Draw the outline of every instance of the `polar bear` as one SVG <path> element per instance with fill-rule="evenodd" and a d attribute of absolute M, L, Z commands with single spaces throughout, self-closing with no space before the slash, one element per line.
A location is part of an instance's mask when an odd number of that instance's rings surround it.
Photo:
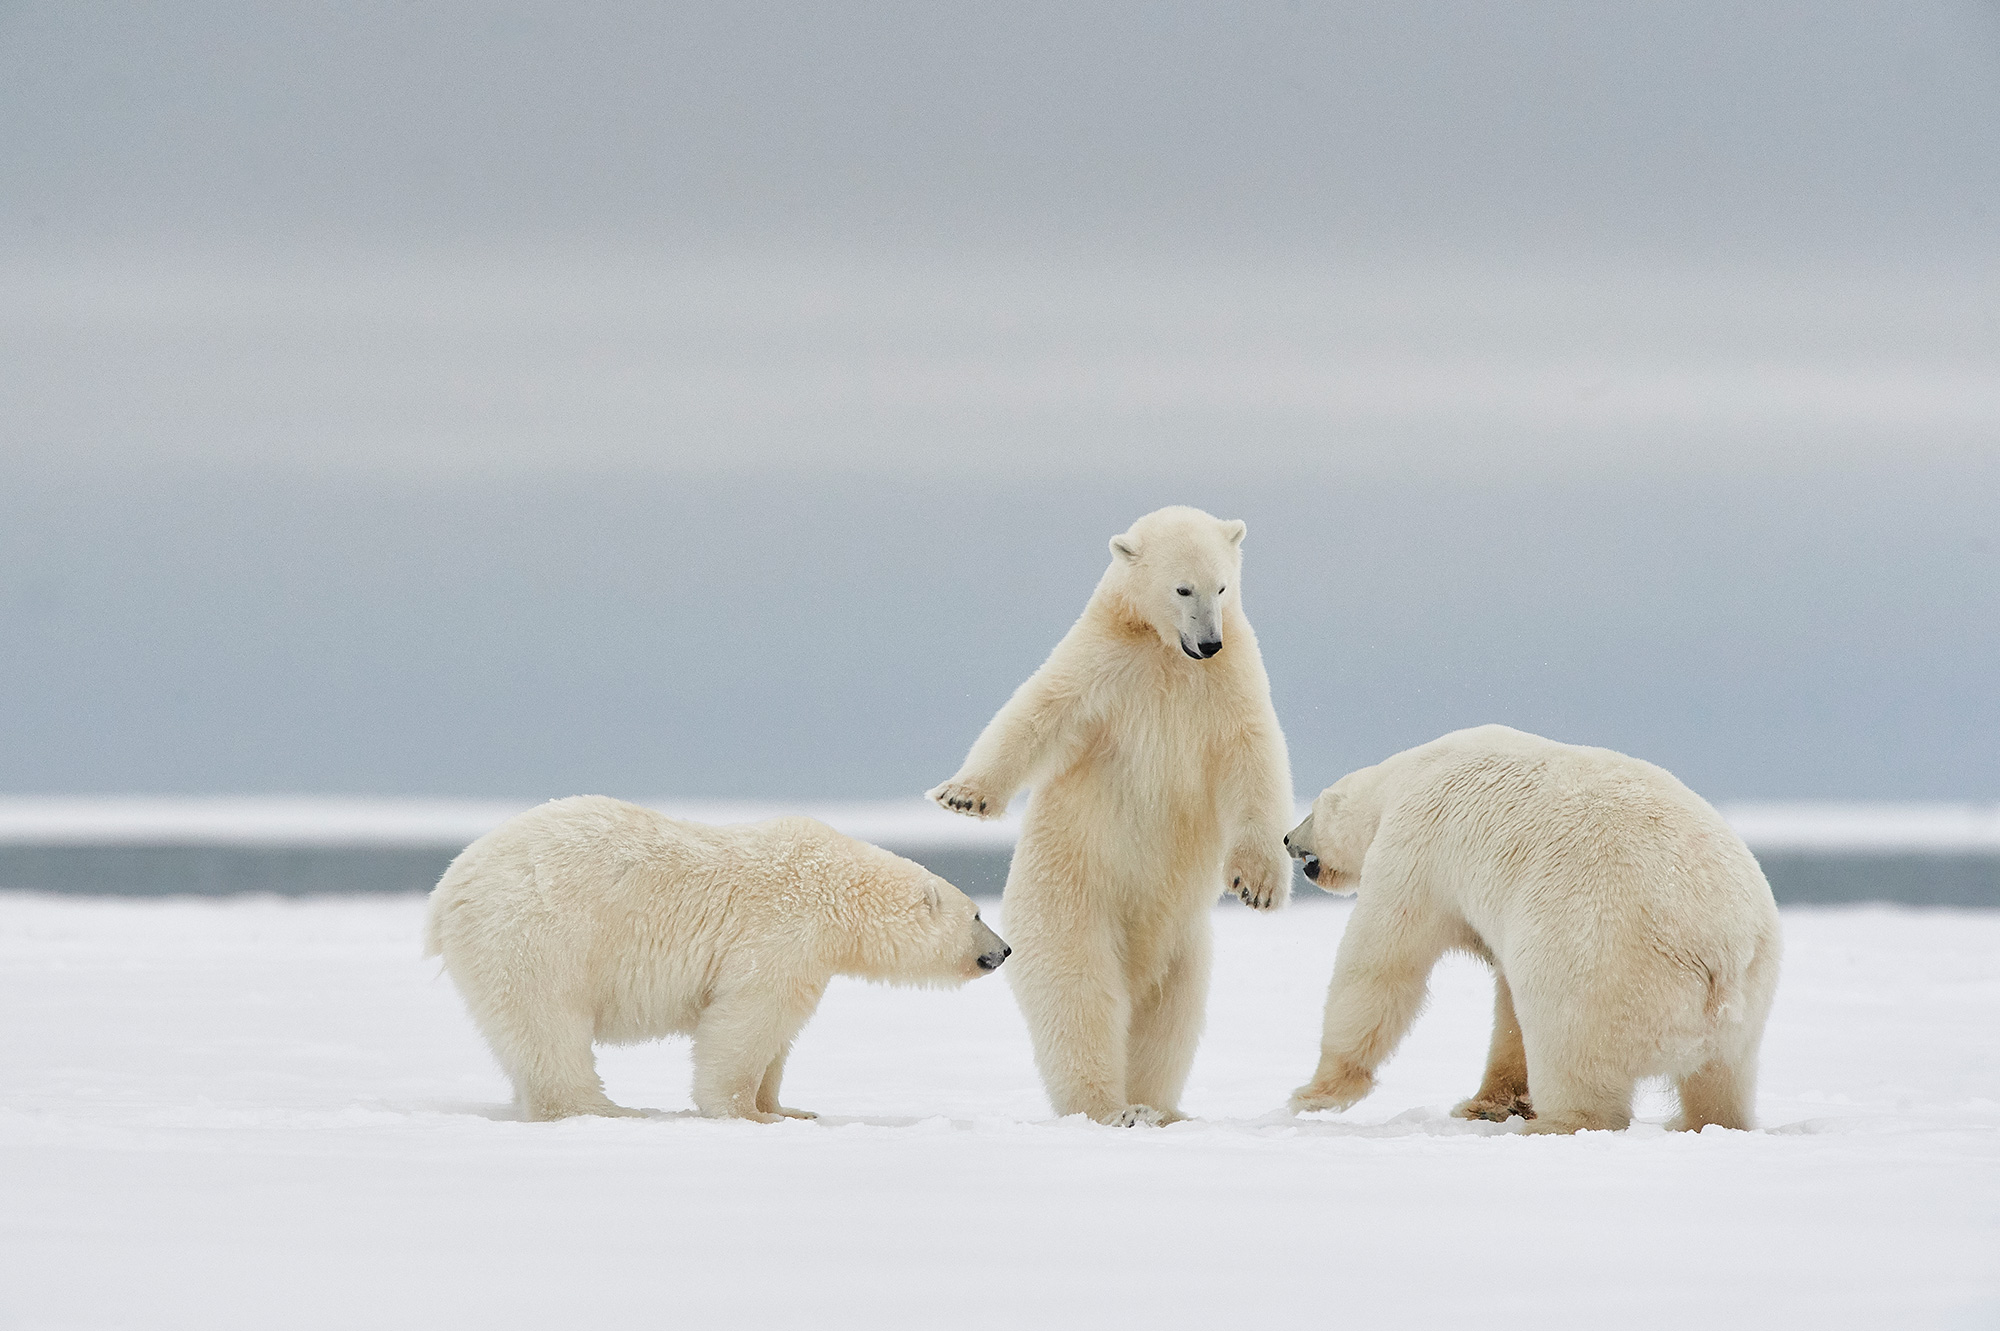
<path fill-rule="evenodd" d="M 448 868 L 430 897 L 425 955 L 439 955 L 516 1090 L 519 1106 L 536 1121 L 582 1114 L 635 1115 L 608 1100 L 595 1069 L 592 1042 L 628 1045 L 681 1033 L 693 1035 L 693 1101 L 702 1115 L 770 1122 L 813 1114 L 780 1106 L 778 1092 L 791 1043 L 835 974 L 907 984 L 954 986 L 996 969 L 1010 953 L 967 896 L 923 867 L 801 816 L 723 828 L 676 820 L 649 809 L 601 796 L 559 799 L 523 813 L 472 843 Z"/>
<path fill-rule="evenodd" d="M 1428 974 L 1444 951 L 1458 949 L 1487 960 L 1496 972 L 1495 1022 L 1484 1081 L 1453 1113 L 1466 1118 L 1529 1118 L 1529 1131 L 1558 1133 L 1628 1127 L 1635 1082 L 1655 1076 L 1673 1081 L 1682 1107 L 1674 1128 L 1752 1127 L 1756 1057 L 1778 977 L 1781 930 L 1771 891 L 1753 855 L 1711 806 L 1661 768 L 1609 750 L 1562 744 L 1501 725 L 1458 731 L 1346 776 L 1320 795 L 1286 843 L 1310 879 L 1329 892 L 1359 892 L 1337 956 L 1326 1004 L 1321 1056 L 1314 1079 L 1291 1097 L 1293 1110 L 1346 1109 L 1371 1091 L 1374 1069 L 1392 1053 L 1424 1001 Z"/>
<path fill-rule="evenodd" d="M 1281 841 L 1292 810 L 1288 759 L 1258 648 L 1241 602 L 1241 548 L 1246 526 L 1183 506 L 1148 514 L 1110 542 L 1112 560 L 1080 618 L 981 733 L 957 775 L 928 793 L 945 808 L 982 819 L 999 817 L 1019 788 L 1034 787 L 1003 895 L 1004 922 L 1023 950 L 1008 975 L 1030 1031 L 1041 1076 L 1056 1113 L 1120 1124 L 1174 1122 L 1203 1023 L 1210 954 L 1210 908 L 1225 887 L 1259 910 L 1284 904 L 1292 872 Z"/>

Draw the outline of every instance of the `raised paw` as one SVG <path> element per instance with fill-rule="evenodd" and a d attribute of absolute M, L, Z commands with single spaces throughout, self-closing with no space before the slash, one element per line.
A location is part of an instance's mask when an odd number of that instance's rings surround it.
<path fill-rule="evenodd" d="M 1290 1098 L 1288 1106 L 1293 1113 L 1345 1110 L 1363 1098 L 1374 1088 L 1373 1075 L 1351 1065 L 1342 1064 L 1332 1069 L 1323 1068 L 1308 1085 L 1298 1088 Z"/>
<path fill-rule="evenodd" d="M 1507 1096 L 1503 1097 L 1477 1097 L 1461 1102 L 1452 1109 L 1451 1115 L 1462 1119 L 1503 1122 L 1515 1116 L 1529 1121 L 1535 1119 L 1535 1113 L 1527 1096 Z"/>
<path fill-rule="evenodd" d="M 971 783 L 958 781 L 948 781 L 927 792 L 927 797 L 947 810 L 967 816 L 982 819 L 998 818 L 1004 814 L 1006 801 Z"/>
<path fill-rule="evenodd" d="M 1227 890 L 1253 909 L 1268 910 L 1284 905 L 1288 899 L 1292 870 L 1290 860 L 1281 852 L 1282 843 L 1274 841 L 1267 845 L 1260 841 L 1238 846 L 1230 855 L 1225 869 Z"/>

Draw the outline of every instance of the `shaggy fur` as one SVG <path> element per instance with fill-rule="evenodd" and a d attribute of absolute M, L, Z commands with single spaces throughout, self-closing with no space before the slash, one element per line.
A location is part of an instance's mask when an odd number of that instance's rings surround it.
<path fill-rule="evenodd" d="M 779 1089 L 788 1050 L 834 974 L 907 984 L 957 985 L 996 967 L 1008 952 L 967 896 L 920 866 L 801 816 L 726 828 L 683 822 L 616 799 L 588 796 L 558 800 L 528 811 L 476 841 L 457 857 L 431 895 L 425 955 L 440 955 L 531 1119 L 548 1120 L 579 1114 L 630 1115 L 607 1099 L 594 1065 L 593 1042 L 628 1045 L 679 1033 L 693 1035 L 694 1103 L 704 1116 L 772 1120 L 813 1115 L 779 1105 Z"/>
<path fill-rule="evenodd" d="M 1329 892 L 1358 891 L 1358 902 L 1341 941 L 1326 1005 L 1321 1057 L 1314 1079 L 1292 1096 L 1294 1110 L 1345 1109 L 1366 1095 L 1423 1003 L 1429 971 L 1446 950 L 1460 949 L 1490 962 L 1496 974 L 1495 1022 L 1486 1075 L 1477 1093 L 1453 1111 L 1465 1118 L 1529 1117 L 1529 1131 L 1555 1133 L 1628 1127 L 1636 1081 L 1668 1077 L 1680 1095 L 1679 1129 L 1752 1126 L 1757 1052 L 1779 974 L 1779 921 L 1770 889 L 1751 853 L 1711 807 L 1663 769 L 1608 750 L 1565 745 L 1496 725 L 1453 733 L 1345 777 L 1321 794 L 1287 843 L 1310 877 Z"/>
<path fill-rule="evenodd" d="M 1209 908 L 1225 888 L 1261 910 L 1285 903 L 1291 875 L 1281 840 L 1292 807 L 1288 761 L 1254 634 L 1241 608 L 1242 524 L 1178 506 L 1147 515 L 1111 543 L 1113 561 L 1076 624 L 984 729 L 957 775 L 929 795 L 948 809 L 978 817 L 999 817 L 1018 789 L 1034 787 L 1004 893 L 1005 921 L 1024 951 L 1008 973 L 1029 1028 L 1044 1084 L 1056 1111 L 1115 1124 L 1173 1121 L 1202 1029 L 1210 956 Z"/>

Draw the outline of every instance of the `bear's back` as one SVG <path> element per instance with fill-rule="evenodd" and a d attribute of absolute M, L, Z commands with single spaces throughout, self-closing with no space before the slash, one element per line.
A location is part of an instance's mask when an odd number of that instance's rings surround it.
<path fill-rule="evenodd" d="M 1664 768 L 1612 750 L 1566 744 L 1496 725 L 1455 733 L 1422 748 L 1421 776 L 1402 790 L 1384 819 L 1429 828 L 1434 861 L 1462 865 L 1461 890 L 1504 890 L 1511 885 L 1559 886 L 1563 895 L 1601 907 L 1642 906 L 1682 915 L 1696 907 L 1729 929 L 1772 911 L 1769 889 L 1747 847 L 1714 809 Z"/>

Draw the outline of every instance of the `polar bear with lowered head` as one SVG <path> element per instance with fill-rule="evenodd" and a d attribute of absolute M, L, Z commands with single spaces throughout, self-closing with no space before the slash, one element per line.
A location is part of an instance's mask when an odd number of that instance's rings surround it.
<path fill-rule="evenodd" d="M 767 1121 L 814 1115 L 779 1105 L 779 1090 L 788 1051 L 834 974 L 905 984 L 954 986 L 994 970 L 1011 950 L 982 922 L 976 905 L 955 887 L 911 862 L 801 816 L 723 828 L 676 820 L 649 809 L 599 796 L 558 799 L 522 814 L 477 840 L 455 859 L 430 897 L 425 953 L 442 959 L 531 1119 L 546 1120 L 581 1114 L 634 1115 L 608 1100 L 594 1066 L 593 1042 L 629 1045 L 680 1033 L 693 1035 L 693 1100 L 702 1115 Z"/>
<path fill-rule="evenodd" d="M 1757 1053 L 1778 978 L 1781 931 L 1772 893 L 1753 855 L 1713 808 L 1662 768 L 1609 750 L 1568 745 L 1491 724 L 1453 733 L 1345 777 L 1321 794 L 1286 842 L 1309 878 L 1327 891 L 1359 893 L 1339 949 L 1326 1004 L 1321 1056 L 1314 1079 L 1292 1096 L 1294 1110 L 1345 1109 L 1365 1096 L 1424 1001 L 1428 974 L 1445 950 L 1481 956 L 1496 971 L 1495 1021 L 1485 1081 L 1454 1113 L 1471 1118 L 1529 1117 L 1529 1131 L 1558 1133 L 1629 1126 L 1635 1083 L 1651 1076 L 1671 1079 L 1682 1105 L 1675 1128 L 1752 1127 Z"/>
<path fill-rule="evenodd" d="M 1111 541 L 1112 562 L 1077 622 L 981 733 L 957 775 L 928 793 L 947 809 L 977 817 L 999 817 L 1017 790 L 1034 787 L 1002 899 L 1005 925 L 1022 950 L 1008 974 L 1029 1028 L 1040 1072 L 1055 1110 L 1113 1124 L 1173 1122 L 1203 1025 L 1210 956 L 1210 909 L 1225 888 L 1260 910 L 1284 904 L 1292 872 L 1281 841 L 1292 814 L 1288 758 L 1254 635 L 1241 605 L 1241 548 L 1246 526 L 1182 506 L 1151 513 Z"/>

